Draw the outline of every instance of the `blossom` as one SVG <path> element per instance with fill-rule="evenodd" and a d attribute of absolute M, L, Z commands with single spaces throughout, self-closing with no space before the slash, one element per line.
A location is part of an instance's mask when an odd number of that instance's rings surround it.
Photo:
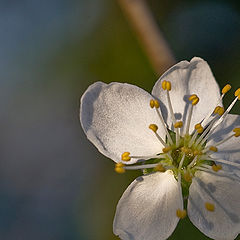
<path fill-rule="evenodd" d="M 222 99 L 231 88 L 228 83 L 221 92 L 208 65 L 203 59 L 195 57 L 190 61 L 181 61 L 164 73 L 156 83 L 151 94 L 133 85 L 113 82 L 109 84 L 97 82 L 90 86 L 83 95 L 81 99 L 80 118 L 82 127 L 89 140 L 97 147 L 100 152 L 115 162 L 115 171 L 122 174 L 127 170 L 142 169 L 143 175 L 132 182 L 122 196 L 117 206 L 113 227 L 114 233 L 124 240 L 155 240 L 166 239 L 171 235 L 180 219 L 187 215 L 193 224 L 208 237 L 215 239 L 234 239 L 240 232 L 240 142 L 240 116 L 229 113 L 234 104 L 240 99 L 240 88 L 235 91 L 235 99 L 225 111 L 222 104 Z M 187 203 L 184 209 L 184 199 Z"/>

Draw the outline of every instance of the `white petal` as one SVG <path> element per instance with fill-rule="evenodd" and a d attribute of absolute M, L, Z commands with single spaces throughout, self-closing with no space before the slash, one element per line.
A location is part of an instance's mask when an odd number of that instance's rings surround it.
<path fill-rule="evenodd" d="M 227 138 L 229 136 L 233 134 L 234 134 L 233 129 L 238 127 L 239 129 L 240 125 L 240 116 L 236 115 L 228 114 L 225 120 L 218 126 L 209 139 L 206 146 L 213 146 L 217 144 L 220 141 Z M 218 159 L 222 159 L 232 161 L 240 164 L 240 137 L 233 137 L 230 139 L 218 146 L 218 152 L 214 153 L 211 154 L 211 157 Z M 240 169 L 235 167 L 231 167 L 227 167 L 232 170 L 240 176 Z"/>
<path fill-rule="evenodd" d="M 201 231 L 206 235 L 211 238 L 216 239 L 233 239 L 237 236 L 240 231 L 240 184 L 226 177 L 222 177 L 214 175 L 210 173 L 202 172 L 196 172 L 195 178 L 194 178 L 190 188 L 188 203 L 188 215 L 193 224 Z M 208 211 L 205 207 L 206 202 L 213 203 L 216 209 L 212 212 Z"/>
<path fill-rule="evenodd" d="M 121 154 L 125 152 L 130 152 L 131 155 L 139 156 L 145 156 L 154 155 L 161 152 L 163 147 L 162 145 L 153 132 L 149 129 L 149 125 L 153 123 L 158 125 L 158 133 L 165 141 L 165 133 L 155 109 L 150 108 L 149 104 L 152 97 L 149 93 L 133 85 L 117 83 L 106 84 L 101 82 L 97 82 L 89 87 L 81 98 L 80 118 L 83 129 L 89 139 L 98 149 L 102 153 L 117 162 L 121 161 Z M 133 159 L 127 163 L 132 163 L 137 161 L 137 159 Z"/>
<path fill-rule="evenodd" d="M 166 91 L 163 90 L 161 86 L 162 81 L 165 80 L 170 81 L 173 89 L 169 92 L 175 115 L 178 120 L 182 119 L 185 123 L 188 115 L 188 111 L 190 104 L 188 99 L 190 95 L 195 94 L 199 97 L 200 100 L 198 104 L 194 106 L 193 110 L 193 114 L 190 127 L 190 134 L 193 130 L 195 125 L 203 119 L 211 112 L 214 110 L 217 105 L 218 101 L 220 97 L 219 88 L 211 71 L 208 65 L 204 60 L 200 58 L 194 57 L 190 62 L 186 61 L 182 61 L 175 65 L 162 75 L 155 85 L 152 91 L 153 95 L 161 100 L 161 108 L 164 118 L 167 122 L 170 128 L 172 126 L 172 122 L 171 117 L 169 114 L 169 109 L 166 95 Z"/>
<path fill-rule="evenodd" d="M 156 240 L 167 239 L 173 232 L 179 220 L 176 214 L 176 209 L 182 209 L 183 205 L 182 198 L 179 193 L 179 186 L 171 171 L 167 171 L 164 173 L 156 172 L 156 173 L 140 177 L 133 181 L 122 196 L 118 204 L 114 221 L 113 228 L 114 234 L 118 235 L 123 240 Z"/>

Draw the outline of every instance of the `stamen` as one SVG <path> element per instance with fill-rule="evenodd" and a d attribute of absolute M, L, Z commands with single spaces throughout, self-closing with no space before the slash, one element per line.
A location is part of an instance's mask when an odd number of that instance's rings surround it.
<path fill-rule="evenodd" d="M 143 159 L 142 160 L 154 158 L 161 159 L 163 159 L 161 155 L 156 155 L 140 156 L 134 156 L 129 154 L 131 153 L 127 152 L 124 152 L 121 157 L 122 161 L 129 161 L 133 158 L 134 159 L 141 159 L 139 160 Z"/>
<path fill-rule="evenodd" d="M 183 122 L 181 121 L 179 121 L 174 124 L 174 128 L 181 128 L 183 126 Z"/>
<path fill-rule="evenodd" d="M 215 105 L 219 105 L 221 102 L 226 93 L 231 89 L 231 85 L 229 84 L 228 84 L 224 86 L 222 90 L 222 94 L 218 101 L 217 100 L 217 104 Z M 202 124 L 205 128 L 205 125 L 210 117 L 211 117 L 212 113 L 213 112 L 209 112 L 209 113 L 202 122 Z"/>
<path fill-rule="evenodd" d="M 197 95 L 195 94 L 194 94 L 189 97 L 189 101 L 193 102 L 192 103 L 192 105 L 196 105 L 199 101 L 199 99 Z"/>
<path fill-rule="evenodd" d="M 124 166 L 124 169 L 127 170 L 134 170 L 145 169 L 154 168 L 159 164 L 157 163 L 153 164 L 149 164 L 141 165 L 128 166 Z"/>
<path fill-rule="evenodd" d="M 171 82 L 169 81 L 164 80 L 162 83 L 162 88 L 165 90 L 170 91 L 171 89 Z"/>
<path fill-rule="evenodd" d="M 124 173 L 125 173 L 124 164 L 120 163 L 116 163 L 115 166 L 115 170 L 116 172 L 121 174 Z"/>
<path fill-rule="evenodd" d="M 240 97 L 240 88 L 238 88 L 235 92 L 235 96 L 238 97 Z"/>
<path fill-rule="evenodd" d="M 181 219 L 185 218 L 187 214 L 186 210 L 185 209 L 181 210 L 182 209 L 177 209 L 176 214 L 177 217 Z"/>
<path fill-rule="evenodd" d="M 202 133 L 204 129 L 201 124 L 202 123 L 199 123 L 195 125 L 195 128 L 198 134 L 201 134 Z"/>
<path fill-rule="evenodd" d="M 195 156 L 191 163 L 186 167 L 189 169 L 195 165 L 197 161 L 198 156 Z"/>
<path fill-rule="evenodd" d="M 234 136 L 237 137 L 239 137 L 240 135 L 240 128 L 236 128 L 232 131 L 235 132 Z"/>
<path fill-rule="evenodd" d="M 205 203 L 205 207 L 208 211 L 213 212 L 214 212 L 215 208 L 214 204 L 207 202 Z"/>
<path fill-rule="evenodd" d="M 167 153 L 171 150 L 173 149 L 169 146 L 170 147 L 166 147 L 162 149 L 163 154 L 164 153 Z"/>
<path fill-rule="evenodd" d="M 130 155 L 129 157 L 130 153 L 131 152 L 124 152 L 121 156 L 122 161 L 130 161 L 131 159 Z"/>
<path fill-rule="evenodd" d="M 222 170 L 222 166 L 220 165 L 214 165 L 216 164 L 212 165 L 212 170 L 216 172 L 219 172 L 217 171 Z"/>
<path fill-rule="evenodd" d="M 193 108 L 193 106 L 197 104 L 199 101 L 199 99 L 195 93 L 193 96 L 192 94 L 189 98 L 189 102 L 190 100 L 192 104 L 191 105 L 189 111 L 189 113 L 186 126 L 186 135 L 187 135 L 189 134 L 189 130 L 192 116 Z"/>
<path fill-rule="evenodd" d="M 217 123 L 215 122 L 217 122 L 223 117 L 226 112 L 224 114 L 224 108 L 219 106 L 217 106 L 214 111 L 214 114 L 216 114 L 215 118 L 212 121 L 203 133 L 196 142 L 196 145 L 200 143 L 200 141 L 202 146 L 204 143 L 212 133 L 215 129 L 217 125 Z M 217 119 L 218 115 L 222 117 L 217 121 Z"/>
<path fill-rule="evenodd" d="M 156 133 L 158 129 L 158 126 L 155 124 L 151 124 L 149 125 L 149 129 L 150 129 L 154 132 Z"/>
<path fill-rule="evenodd" d="M 176 119 L 174 114 L 172 105 L 170 97 L 169 92 L 171 89 L 171 82 L 169 81 L 165 81 L 165 79 L 162 83 L 162 88 L 165 90 L 167 90 L 167 99 L 170 112 L 171 118 L 172 118 L 173 126 L 176 122 Z M 176 146 L 180 145 L 179 144 L 180 137 L 180 133 L 178 128 L 174 128 L 176 129 L 175 133 L 176 131 Z"/>
<path fill-rule="evenodd" d="M 149 125 L 149 129 L 150 129 L 154 132 L 156 136 L 162 144 L 163 145 L 166 147 L 168 146 L 164 141 L 159 135 L 157 132 L 158 128 L 156 124 L 151 124 Z"/>
<path fill-rule="evenodd" d="M 218 146 L 227 141 L 236 135 L 234 134 L 231 135 L 217 143 L 215 146 Z"/>
<path fill-rule="evenodd" d="M 162 164 L 157 164 L 157 166 L 153 169 L 156 171 L 165 172 L 166 170 L 165 166 L 164 168 Z"/>
<path fill-rule="evenodd" d="M 184 153 L 179 164 L 178 170 L 180 171 L 182 167 L 185 157 L 185 153 Z M 180 175 L 181 177 L 181 174 Z"/>
<path fill-rule="evenodd" d="M 234 131 L 232 132 L 236 132 L 235 133 L 222 140 L 215 145 L 215 147 L 216 147 L 222 144 L 227 141 L 233 137 L 239 137 L 240 135 L 240 128 L 236 128 L 232 130 Z M 206 148 L 203 152 L 204 152 L 204 153 L 208 151 Z M 205 140 L 201 141 L 204 142 L 205 142 Z M 212 151 L 214 150 L 208 149 Z M 207 134 L 206 139 L 208 136 Z"/>
<path fill-rule="evenodd" d="M 215 117 L 211 122 L 209 125 L 204 131 L 198 139 L 197 138 L 196 145 L 197 145 L 202 141 L 201 145 L 204 141 L 201 140 L 207 135 L 207 137 L 209 133 L 213 126 L 217 120 L 218 116 L 215 116 Z"/>
<path fill-rule="evenodd" d="M 240 100 L 240 88 L 235 91 L 235 96 L 236 96 L 232 103 L 231 103 L 227 109 L 221 117 L 216 123 L 213 128 L 213 130 L 224 120 L 227 115 L 231 110 L 237 101 L 238 100 Z"/>
<path fill-rule="evenodd" d="M 164 120 L 162 116 L 162 115 L 159 110 L 160 106 L 159 102 L 157 101 L 159 100 L 153 99 L 151 100 L 150 101 L 150 107 L 153 108 L 155 107 L 157 113 L 163 126 L 168 139 L 171 145 L 173 144 L 172 138 L 171 137 L 169 133 Z"/>
<path fill-rule="evenodd" d="M 202 133 L 203 132 L 203 128 L 201 124 L 202 123 L 199 123 L 195 125 L 195 130 L 196 130 L 189 143 L 188 146 L 191 147 L 196 139 L 197 135 Z"/>
<path fill-rule="evenodd" d="M 220 106 L 217 106 L 214 110 L 214 114 L 219 114 L 217 115 L 222 116 L 224 113 L 224 108 Z"/>
<path fill-rule="evenodd" d="M 233 180 L 240 181 L 240 178 L 235 175 L 234 173 L 225 171 L 223 170 L 220 171 L 222 172 L 218 172 L 212 171 L 212 167 L 208 165 L 202 164 L 204 165 L 200 165 L 203 167 L 197 167 L 194 169 L 202 171 L 207 172 L 214 175 L 223 177 L 227 177 Z"/>
<path fill-rule="evenodd" d="M 204 160 L 207 160 L 215 162 L 222 163 L 228 165 L 234 166 L 240 168 L 240 164 L 235 162 L 230 161 L 222 159 L 218 159 L 212 158 L 208 157 L 210 158 L 204 158 Z"/>
<path fill-rule="evenodd" d="M 217 152 L 218 151 L 217 147 L 213 146 L 210 146 L 209 149 L 210 151 Z"/>
<path fill-rule="evenodd" d="M 222 90 L 222 94 L 226 94 L 231 88 L 231 86 L 232 85 L 228 84 L 224 86 Z"/>
<path fill-rule="evenodd" d="M 203 154 L 203 152 L 199 150 L 194 150 L 193 152 L 194 156 L 201 155 Z"/>
<path fill-rule="evenodd" d="M 154 108 L 155 104 L 153 99 L 151 100 L 150 101 L 150 107 L 153 108 Z"/>

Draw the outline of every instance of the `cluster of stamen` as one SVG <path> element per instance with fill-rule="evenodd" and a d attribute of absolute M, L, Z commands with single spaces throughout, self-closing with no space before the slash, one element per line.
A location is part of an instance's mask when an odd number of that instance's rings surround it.
<path fill-rule="evenodd" d="M 200 100 L 196 93 L 188 97 L 190 105 L 188 112 L 188 116 L 185 124 L 181 121 L 177 121 L 174 114 L 169 92 L 172 90 L 171 82 L 167 81 L 162 81 L 162 89 L 166 91 L 167 100 L 171 118 L 173 123 L 174 131 L 168 130 L 161 113 L 159 100 L 155 99 L 150 100 L 150 107 L 156 110 L 161 123 L 164 128 L 166 135 L 166 139 L 162 139 L 158 132 L 158 126 L 153 123 L 148 126 L 150 130 L 154 133 L 163 146 L 157 155 L 151 156 L 133 156 L 128 152 L 124 152 L 121 157 L 122 162 L 117 163 L 114 170 L 118 173 L 123 173 L 127 170 L 132 170 L 141 169 L 144 173 L 148 173 L 158 171 L 163 172 L 167 170 L 171 170 L 178 182 L 183 187 L 189 187 L 191 183 L 196 171 L 206 171 L 212 173 L 218 174 L 219 171 L 223 171 L 221 164 L 232 165 L 240 168 L 240 164 L 221 159 L 216 159 L 211 156 L 214 153 L 218 152 L 218 146 L 229 140 L 231 137 L 240 137 L 240 128 L 233 128 L 233 134 L 220 141 L 213 146 L 206 147 L 206 143 L 209 138 L 218 125 L 223 121 L 238 99 L 240 101 L 240 88 L 235 91 L 235 98 L 225 112 L 223 106 L 218 106 L 226 93 L 232 88 L 228 83 L 222 90 L 222 94 L 215 109 L 207 115 L 205 119 L 201 122 L 196 124 L 194 132 L 190 135 L 189 132 L 192 116 L 194 106 L 196 106 Z M 206 202 L 205 205 L 206 210 L 210 212 L 215 211 L 214 203 Z M 182 218 L 186 217 L 186 210 L 182 209 L 177 209 L 176 212 L 177 217 Z M 134 165 L 130 166 L 128 164 L 129 160 L 134 159 L 139 159 Z M 184 128 L 185 132 L 180 137 L 180 128 Z"/>

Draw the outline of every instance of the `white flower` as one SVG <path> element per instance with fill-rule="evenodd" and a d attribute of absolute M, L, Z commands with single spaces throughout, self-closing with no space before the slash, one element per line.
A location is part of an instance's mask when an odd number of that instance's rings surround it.
<path fill-rule="evenodd" d="M 124 240 L 154 240 L 167 239 L 173 232 L 179 220 L 187 214 L 193 224 L 207 236 L 214 239 L 234 239 L 240 232 L 240 140 L 240 116 L 228 114 L 235 103 L 240 97 L 240 89 L 236 90 L 234 102 L 224 111 L 222 104 L 222 98 L 232 87 L 228 84 L 222 90 L 222 95 L 207 63 L 200 58 L 195 57 L 190 62 L 182 61 L 171 68 L 157 81 L 152 91 L 152 95 L 137 87 L 129 84 L 114 83 L 108 84 L 97 82 L 89 87 L 82 97 L 81 102 L 80 116 L 82 127 L 88 138 L 98 149 L 102 153 L 116 162 L 115 171 L 122 173 L 129 169 L 142 169 L 144 174 L 132 182 L 122 196 L 118 204 L 113 226 L 114 233 Z M 187 199 L 187 210 L 184 210 L 183 199 Z"/>

